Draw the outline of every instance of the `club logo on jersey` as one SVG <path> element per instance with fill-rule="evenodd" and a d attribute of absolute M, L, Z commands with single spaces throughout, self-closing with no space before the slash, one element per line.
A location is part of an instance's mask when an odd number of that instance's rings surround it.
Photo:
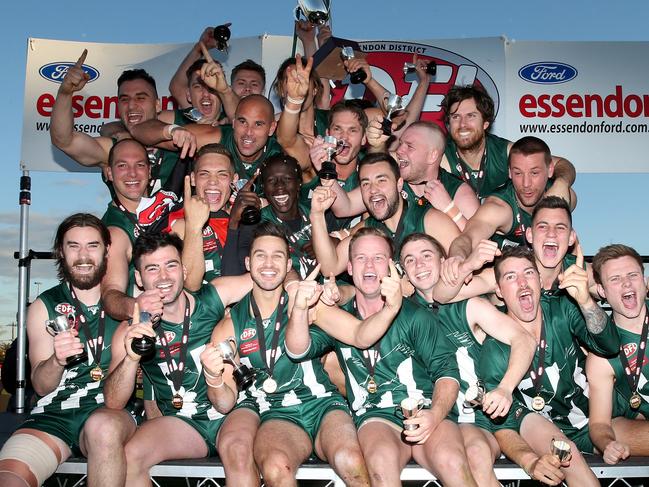
<path fill-rule="evenodd" d="M 68 303 L 60 303 L 56 305 L 55 310 L 58 313 L 63 315 L 74 314 L 75 312 L 75 307 Z"/>
<path fill-rule="evenodd" d="M 559 62 L 536 62 L 523 66 L 518 72 L 519 77 L 524 80 L 532 83 L 541 84 L 558 84 L 567 82 L 577 77 L 578 72 L 577 69 L 567 64 Z"/>
<path fill-rule="evenodd" d="M 256 333 L 256 329 L 252 328 L 247 328 L 243 330 L 243 331 L 240 335 L 240 340 L 243 341 L 249 340 L 255 337 L 257 332 Z"/>
<path fill-rule="evenodd" d="M 213 235 L 214 233 L 211 227 L 209 225 L 205 227 L 204 226 L 202 233 L 204 237 L 208 237 Z"/>
<path fill-rule="evenodd" d="M 259 350 L 260 348 L 259 342 L 256 338 L 255 340 L 249 341 L 245 343 L 242 343 L 240 346 L 241 355 L 248 355 L 253 353 Z"/>
<path fill-rule="evenodd" d="M 171 206 L 177 199 L 176 195 L 172 192 L 160 190 L 154 194 L 156 195 L 146 199 L 146 206 L 141 209 L 138 206 L 138 220 L 141 225 L 145 226 L 149 226 L 156 222 Z M 144 197 L 140 205 L 145 202 Z"/>
<path fill-rule="evenodd" d="M 73 62 L 55 62 L 44 65 L 39 69 L 39 73 L 43 78 L 56 83 L 61 83 L 66 75 L 69 69 L 76 64 Z M 95 68 L 84 63 L 82 66 L 83 71 L 89 76 L 88 83 L 95 81 L 100 76 L 99 71 Z"/>
<path fill-rule="evenodd" d="M 637 348 L 638 348 L 636 343 L 628 343 L 624 345 L 623 346 L 623 350 L 627 358 L 634 354 L 637 350 Z"/>

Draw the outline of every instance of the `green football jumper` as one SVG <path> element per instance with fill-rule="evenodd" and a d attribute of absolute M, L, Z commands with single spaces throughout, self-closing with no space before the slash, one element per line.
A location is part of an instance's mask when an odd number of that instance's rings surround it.
<path fill-rule="evenodd" d="M 134 246 L 135 241 L 142 231 L 132 222 L 137 220 L 137 215 L 133 213 L 128 213 L 132 216 L 133 220 L 129 219 L 113 202 L 109 202 L 106 211 L 102 217 L 102 222 L 108 227 L 115 227 L 124 231 L 128 237 L 132 246 Z M 128 269 L 128 283 L 125 295 L 133 297 L 136 289 L 135 274 L 135 266 L 131 259 Z"/>
<path fill-rule="evenodd" d="M 438 179 L 442 184 L 448 193 L 451 199 L 454 199 L 458 189 L 463 184 L 462 180 L 439 167 L 439 172 Z M 408 201 L 409 205 L 414 205 L 423 206 L 428 209 L 433 207 L 425 196 L 419 197 L 413 191 L 409 183 L 404 181 L 403 187 L 401 194 L 404 200 Z"/>
<path fill-rule="evenodd" d="M 393 241 L 395 248 L 395 252 L 393 258 L 396 263 L 399 259 L 402 242 L 406 236 L 416 232 L 425 233 L 425 217 L 428 210 L 425 206 L 414 205 L 410 204 L 404 199 L 402 213 L 397 226 L 394 232 L 389 229 L 383 221 L 379 221 L 370 215 L 364 222 L 365 227 L 377 228 L 384 231 Z"/>

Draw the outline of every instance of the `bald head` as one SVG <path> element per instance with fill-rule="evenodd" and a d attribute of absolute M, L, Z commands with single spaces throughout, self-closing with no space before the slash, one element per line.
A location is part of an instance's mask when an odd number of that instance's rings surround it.
<path fill-rule="evenodd" d="M 274 108 L 271 102 L 264 96 L 256 94 L 252 94 L 240 100 L 236 110 L 236 117 L 238 117 L 241 112 L 245 112 L 252 109 L 264 115 L 269 120 L 274 120 Z"/>
<path fill-rule="evenodd" d="M 443 153 L 446 145 L 446 139 L 445 135 L 439 126 L 433 122 L 425 121 L 418 121 L 411 124 L 405 131 L 415 130 L 419 133 L 425 142 L 429 145 L 430 149 L 434 149 Z"/>

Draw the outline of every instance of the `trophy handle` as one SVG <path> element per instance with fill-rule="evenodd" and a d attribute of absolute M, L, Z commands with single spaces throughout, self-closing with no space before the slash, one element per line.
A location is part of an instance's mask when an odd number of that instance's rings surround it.
<path fill-rule="evenodd" d="M 296 6 L 294 9 L 294 17 L 296 21 L 300 21 L 301 20 L 300 15 L 302 12 L 301 6 L 297 5 Z"/>
<path fill-rule="evenodd" d="M 237 343 L 234 337 L 232 335 L 225 340 L 231 344 L 231 347 L 233 351 L 233 357 L 237 357 L 238 355 L 238 348 Z"/>
<path fill-rule="evenodd" d="M 52 320 L 47 320 L 45 321 L 46 331 L 53 337 L 57 336 L 56 335 L 56 333 L 54 330 L 49 324 L 49 322 Z"/>

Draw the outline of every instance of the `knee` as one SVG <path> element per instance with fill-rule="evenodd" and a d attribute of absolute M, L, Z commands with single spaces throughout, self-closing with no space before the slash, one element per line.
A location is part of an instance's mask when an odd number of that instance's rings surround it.
<path fill-rule="evenodd" d="M 253 454 L 252 456 L 254 438 L 246 434 L 241 435 L 234 432 L 227 432 L 219 436 L 217 448 L 219 455 L 226 469 L 231 468 L 237 469 L 254 464 Z"/>
<path fill-rule="evenodd" d="M 110 449 L 123 446 L 126 438 L 126 431 L 128 427 L 125 422 L 123 416 L 116 412 L 111 412 L 103 410 L 98 410 L 89 417 L 84 426 L 84 434 L 86 442 L 90 451 L 94 449 L 101 449 L 101 451 L 106 451 Z"/>
<path fill-rule="evenodd" d="M 126 459 L 128 473 L 139 472 L 149 469 L 152 465 L 148 457 L 147 453 L 144 448 L 139 447 L 137 443 L 133 442 L 128 442 L 124 448 L 124 452 Z"/>
<path fill-rule="evenodd" d="M 268 453 L 261 461 L 259 465 L 262 473 L 262 475 L 267 484 L 273 485 L 286 478 L 295 478 L 296 473 L 295 466 L 291 464 L 289 457 L 284 452 L 278 451 L 274 451 Z"/>
<path fill-rule="evenodd" d="M 356 446 L 346 446 L 338 449 L 329 461 L 334 469 L 344 480 L 349 479 L 359 479 L 367 476 L 367 470 L 364 458 L 359 446 L 355 445 Z"/>
<path fill-rule="evenodd" d="M 435 464 L 437 464 L 439 472 L 447 472 L 453 475 L 463 475 L 468 469 L 468 464 L 467 455 L 463 448 L 453 447 L 449 447 L 444 449 L 439 449 L 436 453 Z"/>
<path fill-rule="evenodd" d="M 481 439 L 474 439 L 470 443 L 465 445 L 465 456 L 472 469 L 479 468 L 492 468 L 494 459 L 489 444 Z"/>

